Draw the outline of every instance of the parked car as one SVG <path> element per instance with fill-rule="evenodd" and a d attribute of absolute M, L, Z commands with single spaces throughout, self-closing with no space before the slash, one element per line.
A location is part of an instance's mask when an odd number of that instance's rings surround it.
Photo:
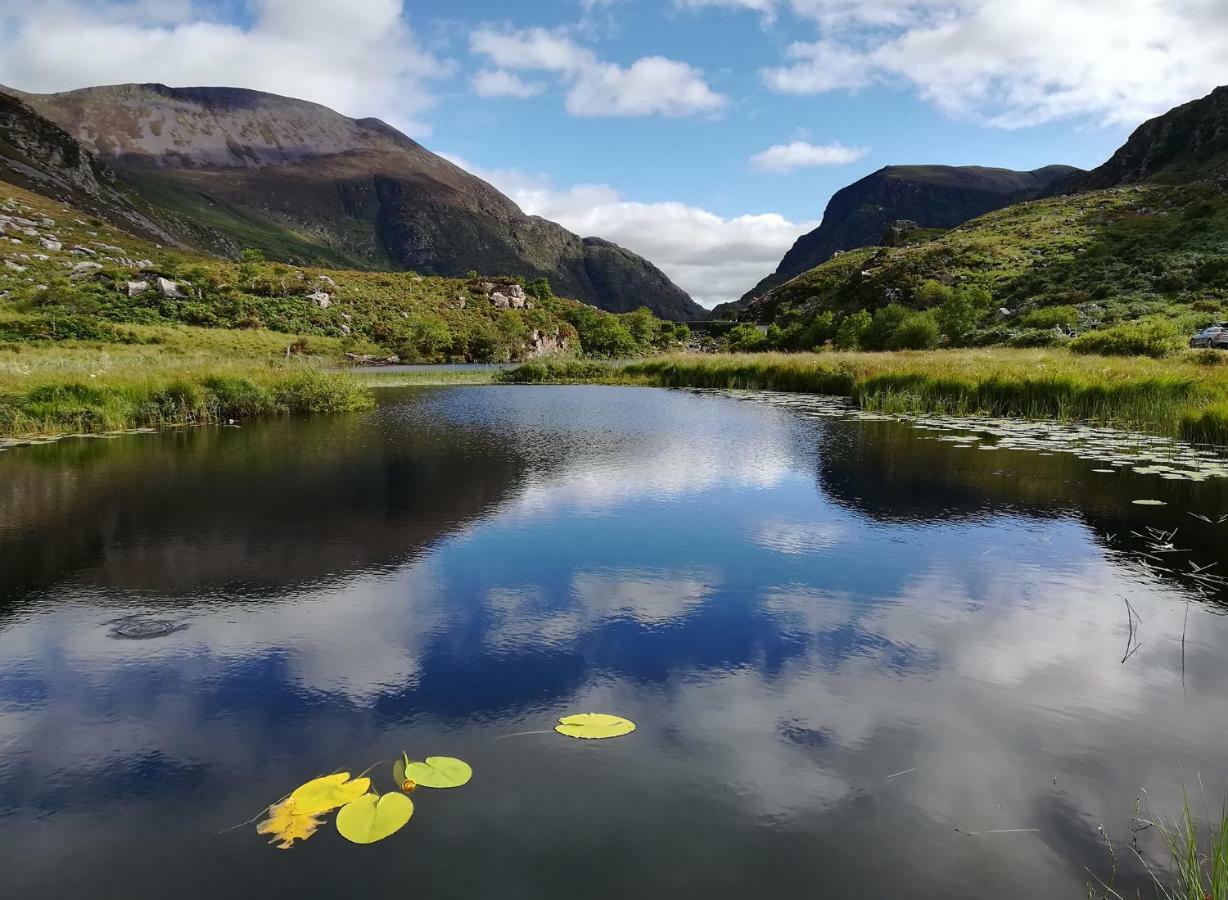
<path fill-rule="evenodd" d="M 1212 325 L 1193 336 L 1190 341 L 1190 348 L 1207 348 L 1228 350 L 1228 323 L 1218 323 Z"/>

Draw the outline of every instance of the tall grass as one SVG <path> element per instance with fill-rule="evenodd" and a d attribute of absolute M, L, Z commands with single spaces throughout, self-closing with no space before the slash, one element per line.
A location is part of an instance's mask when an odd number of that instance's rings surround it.
<path fill-rule="evenodd" d="M 1210 824 L 1204 832 L 1191 809 L 1188 793 L 1184 798 L 1182 813 L 1178 818 L 1158 821 L 1154 823 L 1169 852 L 1172 866 L 1172 884 L 1165 884 L 1157 877 L 1157 885 L 1165 900 L 1228 900 L 1228 806 L 1223 810 L 1218 821 Z"/>
<path fill-rule="evenodd" d="M 568 367 L 537 364 L 503 373 L 502 380 L 540 383 L 579 380 L 727 389 L 755 389 L 831 394 L 854 398 L 864 409 L 895 413 L 934 413 L 1086 421 L 1141 429 L 1209 443 L 1228 443 L 1228 371 L 1181 357 L 1166 360 L 1077 356 L 1063 350 L 1010 350 L 996 349 L 907 353 L 733 354 L 669 356 L 638 362 L 619 369 L 574 371 Z"/>
<path fill-rule="evenodd" d="M 213 423 L 264 416 L 345 412 L 367 409 L 374 403 L 372 393 L 350 376 L 300 366 L 293 369 L 245 372 L 133 373 L 103 381 L 63 380 L 21 389 L 0 386 L 0 435 L 14 436 L 36 434 L 93 433 L 141 427 Z"/>

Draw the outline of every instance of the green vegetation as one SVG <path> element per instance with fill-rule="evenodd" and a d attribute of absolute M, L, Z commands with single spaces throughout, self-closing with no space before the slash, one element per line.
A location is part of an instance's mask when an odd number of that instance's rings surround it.
<path fill-rule="evenodd" d="M 1169 820 L 1162 819 L 1155 824 L 1170 854 L 1174 882 L 1166 887 L 1157 877 L 1157 884 L 1165 900 L 1228 900 L 1228 806 L 1205 833 L 1205 844 L 1187 794 L 1180 818 Z"/>
<path fill-rule="evenodd" d="M 537 383 L 579 381 L 729 389 L 757 389 L 830 394 L 851 397 L 863 408 L 891 413 L 930 413 L 1089 421 L 1180 436 L 1197 441 L 1228 443 L 1228 372 L 1223 367 L 1202 365 L 1196 357 L 1168 360 L 1080 357 L 1063 350 L 997 350 L 872 353 L 674 355 L 655 358 L 619 368 L 590 366 L 578 373 L 567 365 L 537 364 L 503 373 L 503 381 Z"/>
<path fill-rule="evenodd" d="M 1035 347 L 1071 345 L 1082 354 L 1165 355 L 1180 347 L 1193 331 L 1225 317 L 1224 302 L 1228 293 L 1228 189 L 1219 184 L 1141 185 L 1020 203 L 919 242 L 899 246 L 869 247 L 845 253 L 776 288 L 741 316 L 776 328 L 757 341 L 728 344 L 735 351 L 814 350 L 829 344 L 842 349 L 884 349 L 993 346 Z"/>
<path fill-rule="evenodd" d="M 544 278 L 527 284 L 507 277 L 449 279 L 412 274 L 327 270 L 268 262 L 263 249 L 248 248 L 235 263 L 161 248 L 19 188 L 4 186 L 0 211 L 38 224 L 35 234 L 12 238 L 0 261 L 0 435 L 91 432 L 180 423 L 203 423 L 265 415 L 353 410 L 371 404 L 370 388 L 383 383 L 489 383 L 490 372 L 437 373 L 380 377 L 377 369 L 350 378 L 324 373 L 351 358 L 413 362 L 510 362 L 553 353 L 611 358 L 646 355 L 678 346 L 689 338 L 687 327 L 659 320 L 645 309 L 617 316 L 555 295 Z"/>

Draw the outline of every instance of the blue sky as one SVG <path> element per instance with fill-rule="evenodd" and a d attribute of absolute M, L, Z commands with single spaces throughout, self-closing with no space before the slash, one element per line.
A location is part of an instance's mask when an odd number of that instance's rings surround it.
<path fill-rule="evenodd" d="M 129 0 L 0 0 L 0 82 L 36 92 L 127 81 L 245 86 L 316 100 L 351 116 L 379 116 L 496 184 L 524 207 L 580 232 L 610 238 L 646 255 L 706 305 L 735 297 L 771 271 L 797 236 L 815 226 L 831 193 L 884 165 L 900 163 L 974 164 L 1029 169 L 1056 162 L 1091 167 L 1105 160 L 1140 121 L 1228 82 L 1228 4 L 1220 0 L 845 0 L 466 0 Z"/>

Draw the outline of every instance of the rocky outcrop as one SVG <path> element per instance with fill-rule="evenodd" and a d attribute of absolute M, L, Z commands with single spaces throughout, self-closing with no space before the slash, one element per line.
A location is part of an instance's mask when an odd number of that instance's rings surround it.
<path fill-rule="evenodd" d="M 343 267 L 408 269 L 430 275 L 461 277 L 470 272 L 548 279 L 555 293 L 621 313 L 645 306 L 663 317 L 701 319 L 707 313 L 657 268 L 632 252 L 595 238 L 582 238 L 550 221 L 526 215 L 498 190 L 376 119 L 351 119 L 316 104 L 253 91 L 221 88 L 171 88 L 161 85 L 122 85 L 50 95 L 18 94 L 15 101 L 45 117 L 98 157 L 127 185 L 139 192 L 200 249 L 233 257 L 245 246 L 259 247 L 268 255 Z"/>
<path fill-rule="evenodd" d="M 1205 97 L 1180 106 L 1141 125 L 1108 161 L 1068 186 L 1070 192 L 1108 188 L 1155 179 L 1171 181 L 1203 180 L 1212 177 L 1228 176 L 1228 86 L 1218 88 Z"/>

